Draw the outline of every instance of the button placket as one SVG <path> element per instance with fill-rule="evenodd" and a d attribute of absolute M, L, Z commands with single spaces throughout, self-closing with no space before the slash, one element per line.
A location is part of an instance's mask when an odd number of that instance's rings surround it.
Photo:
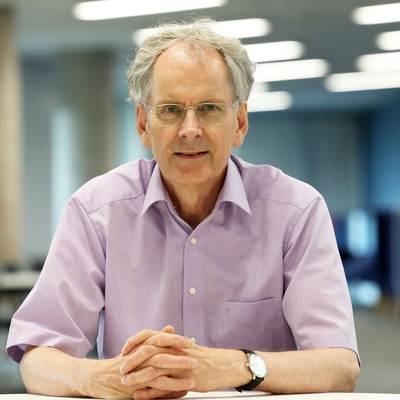
<path fill-rule="evenodd" d="M 185 246 L 184 267 L 184 285 L 185 291 L 183 309 L 183 332 L 184 336 L 189 337 L 194 344 L 199 343 L 203 340 L 202 336 L 201 321 L 203 318 L 202 312 L 203 308 L 202 306 L 203 296 L 201 295 L 203 262 L 202 245 L 199 237 L 192 232 L 193 236 L 189 236 Z"/>

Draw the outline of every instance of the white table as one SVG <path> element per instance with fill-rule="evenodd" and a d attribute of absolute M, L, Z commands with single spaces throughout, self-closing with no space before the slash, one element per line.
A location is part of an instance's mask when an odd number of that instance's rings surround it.
<path fill-rule="evenodd" d="M 382 394 L 370 393 L 366 394 L 360 393 L 323 393 L 319 394 L 307 394 L 287 395 L 283 395 L 282 400 L 376 400 L 400 400 L 400 394 Z M 278 395 L 273 395 L 260 392 L 256 392 L 240 393 L 231 391 L 227 392 L 219 392 L 201 393 L 189 392 L 187 396 L 183 399 L 204 400 L 230 400 L 228 399 L 238 400 L 243 399 L 248 400 L 252 400 L 251 397 L 255 400 L 262 400 L 262 398 L 272 400 L 273 397 L 278 397 Z M 52 397 L 48 397 L 26 394 L 12 394 L 8 395 L 0 395 L 0 400 L 59 400 L 66 399 L 70 400 L 70 398 Z"/>
<path fill-rule="evenodd" d="M 35 284 L 40 275 L 40 271 L 27 271 L 19 270 L 21 271 L 9 272 L 0 272 L 0 301 L 2 306 L 0 316 L 0 328 L 8 329 L 12 315 L 13 315 Z"/>
<path fill-rule="evenodd" d="M 24 271 L 20 271 L 12 272 L 4 272 L 0 273 L 0 291 L 12 292 L 25 291 L 30 291 L 33 287 L 39 277 L 40 273 L 39 271 Z"/>

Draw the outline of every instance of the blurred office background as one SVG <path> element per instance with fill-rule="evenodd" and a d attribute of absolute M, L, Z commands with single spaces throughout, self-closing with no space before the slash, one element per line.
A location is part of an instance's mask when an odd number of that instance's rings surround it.
<path fill-rule="evenodd" d="M 386 0 L 275 0 L 129 1 L 131 16 L 118 16 L 118 1 L 93 1 L 89 6 L 79 5 L 77 0 L 0 0 L 0 346 L 4 350 L 9 319 L 37 278 L 64 205 L 72 193 L 86 181 L 118 165 L 140 157 L 151 158 L 151 152 L 142 148 L 136 132 L 134 106 L 127 102 L 126 78 L 127 60 L 152 26 L 163 20 L 180 20 L 190 15 L 214 16 L 224 31 L 240 37 L 257 65 L 256 84 L 249 102 L 250 129 L 243 146 L 234 152 L 248 162 L 271 164 L 317 188 L 325 197 L 331 212 L 354 306 L 362 366 L 357 392 L 400 393 L 400 21 L 400 3 Z M 24 392 L 17 366 L 0 350 L 0 393 Z M 111 9 L 101 9 L 113 2 Z M 166 6 L 177 6 L 174 12 Z M 367 8 L 386 4 L 383 8 Z M 182 5 L 189 10 L 178 11 Z"/>

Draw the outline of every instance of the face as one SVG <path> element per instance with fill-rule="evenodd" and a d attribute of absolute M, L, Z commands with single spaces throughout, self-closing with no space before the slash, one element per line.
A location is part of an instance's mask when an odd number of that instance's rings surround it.
<path fill-rule="evenodd" d="M 153 154 L 160 168 L 163 179 L 167 187 L 180 187 L 180 185 L 214 185 L 222 184 L 231 151 L 233 146 L 240 146 L 247 131 L 247 106 L 245 102 L 228 112 L 228 117 L 222 125 L 207 125 L 199 121 L 194 109 L 187 109 L 185 117 L 180 124 L 173 126 L 160 126 L 155 123 L 151 112 L 147 111 L 142 105 L 137 105 L 137 127 L 142 143 L 146 147 L 151 147 Z M 236 100 L 232 95 L 223 58 L 217 51 L 208 51 L 205 55 L 205 62 L 196 62 L 193 57 L 184 50 L 174 46 L 160 55 L 154 66 L 153 83 L 152 90 L 148 103 L 149 108 L 162 104 L 180 104 L 186 107 L 208 102 L 227 104 L 230 108 Z"/>

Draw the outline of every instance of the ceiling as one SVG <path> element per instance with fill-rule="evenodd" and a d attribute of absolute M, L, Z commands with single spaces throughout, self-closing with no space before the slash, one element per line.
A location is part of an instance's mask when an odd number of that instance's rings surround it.
<path fill-rule="evenodd" d="M 400 22 L 380 25 L 355 25 L 351 19 L 351 13 L 356 7 L 379 4 L 396 3 L 390 0 L 230 0 L 226 6 L 192 12 L 181 12 L 99 21 L 78 21 L 72 16 L 71 9 L 76 0 L 0 0 L 0 6 L 11 6 L 15 11 L 17 46 L 24 57 L 45 57 L 54 56 L 65 51 L 103 49 L 110 49 L 121 55 L 127 55 L 133 44 L 131 40 L 133 30 L 150 27 L 165 18 L 179 20 L 193 14 L 211 16 L 219 20 L 226 20 L 250 18 L 266 18 L 272 23 L 272 31 L 268 36 L 248 39 L 244 39 L 243 43 L 254 43 L 296 40 L 303 42 L 306 49 L 303 59 L 326 59 L 330 65 L 330 73 L 356 72 L 354 64 L 356 58 L 361 55 L 381 52 L 374 44 L 376 35 L 382 32 L 400 30 Z M 324 87 L 324 78 L 309 79 L 277 82 L 270 83 L 270 91 L 289 91 L 294 97 L 293 110 L 340 110 L 363 111 L 381 106 L 400 96 L 400 89 L 393 89 L 340 93 L 330 93 Z"/>

